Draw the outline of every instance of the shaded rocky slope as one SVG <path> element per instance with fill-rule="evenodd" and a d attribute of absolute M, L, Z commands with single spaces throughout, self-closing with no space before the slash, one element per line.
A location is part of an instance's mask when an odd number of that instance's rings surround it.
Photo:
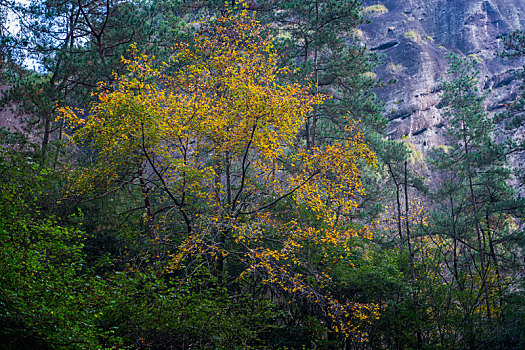
<path fill-rule="evenodd" d="M 388 133 L 395 139 L 412 133 L 414 143 L 423 151 L 442 143 L 442 139 L 446 123 L 442 115 L 439 96 L 441 90 L 439 79 L 446 77 L 447 66 L 446 53 L 453 52 L 473 57 L 479 61 L 483 88 L 491 91 L 487 107 L 490 112 L 500 112 L 505 104 L 515 93 L 518 82 L 515 78 L 515 70 L 521 66 L 523 62 L 511 62 L 498 56 L 497 52 L 503 49 L 502 35 L 525 28 L 525 0 L 364 0 L 364 6 L 372 23 L 361 26 L 363 38 L 369 48 L 385 55 L 383 65 L 375 72 L 385 81 L 396 79 L 398 83 L 379 89 L 377 93 L 380 99 L 386 103 L 385 112 L 389 120 Z"/>

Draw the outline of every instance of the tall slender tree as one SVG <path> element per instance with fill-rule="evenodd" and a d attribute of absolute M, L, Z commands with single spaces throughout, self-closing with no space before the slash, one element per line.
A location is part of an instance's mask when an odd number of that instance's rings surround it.
<path fill-rule="evenodd" d="M 458 289 L 462 291 L 477 291 L 472 297 L 464 302 L 465 319 L 469 319 L 482 312 L 488 321 L 501 319 L 497 295 L 502 296 L 503 285 L 501 261 L 505 256 L 505 249 L 500 243 L 512 240 L 512 232 L 509 228 L 509 223 L 523 208 L 521 201 L 516 199 L 512 189 L 509 185 L 510 173 L 506 165 L 505 146 L 494 142 L 494 129 L 492 120 L 485 110 L 486 94 L 479 93 L 477 76 L 479 72 L 475 68 L 475 61 L 451 55 L 449 73 L 451 80 L 443 82 L 443 97 L 449 122 L 447 132 L 449 145 L 436 150 L 432 157 L 434 167 L 441 179 L 434 195 L 436 199 L 434 215 L 436 232 L 446 235 L 453 241 L 452 262 L 447 265 Z M 477 335 L 471 329 L 469 336 L 474 345 Z"/>
<path fill-rule="evenodd" d="M 124 66 L 120 61 L 134 42 L 138 50 L 162 57 L 166 55 L 171 44 L 180 33 L 182 20 L 178 15 L 181 8 L 178 3 L 164 0 L 152 1 L 121 1 L 115 0 L 93 1 L 89 0 L 60 2 L 48 0 L 44 1 L 34 1 L 14 3 L 10 8 L 21 29 L 17 33 L 5 35 L 13 54 L 19 64 L 16 68 L 9 71 L 3 82 L 11 88 L 3 96 L 4 106 L 14 102 L 20 111 L 38 131 L 32 133 L 40 133 L 42 154 L 46 153 L 53 131 L 61 126 L 53 124 L 57 107 L 65 104 L 87 109 L 92 99 L 92 95 L 99 81 L 110 82 L 114 79 L 113 73 L 122 73 Z M 29 61 L 34 66 L 30 69 L 22 69 Z M 56 134 L 60 137 L 61 131 Z"/>
<path fill-rule="evenodd" d="M 515 169 L 521 186 L 525 186 L 525 176 L 523 164 L 523 155 L 525 151 L 525 140 L 521 136 L 525 127 L 525 63 L 524 66 L 516 72 L 516 77 L 521 80 L 521 84 L 517 93 L 513 101 L 506 106 L 506 110 L 497 116 L 497 120 L 503 122 L 505 129 L 506 138 L 509 144 L 509 152 L 518 156 L 520 166 Z M 521 30 L 517 30 L 505 38 L 505 50 L 500 54 L 504 57 L 514 60 L 525 60 L 525 31 Z"/>
<path fill-rule="evenodd" d="M 301 72 L 311 80 L 313 93 L 324 93 L 333 97 L 324 105 L 317 107 L 310 115 L 304 131 L 304 137 L 308 148 L 344 137 L 345 116 L 350 111 L 354 119 L 362 121 L 361 128 L 381 132 L 386 123 L 380 112 L 380 104 L 371 90 L 377 84 L 371 71 L 377 64 L 377 56 L 368 52 L 358 36 L 357 26 L 364 21 L 361 15 L 361 5 L 359 1 L 351 0 L 310 0 L 306 1 L 286 0 L 279 2 L 277 11 L 273 12 L 270 20 L 277 24 L 278 38 L 287 65 L 300 66 Z"/>

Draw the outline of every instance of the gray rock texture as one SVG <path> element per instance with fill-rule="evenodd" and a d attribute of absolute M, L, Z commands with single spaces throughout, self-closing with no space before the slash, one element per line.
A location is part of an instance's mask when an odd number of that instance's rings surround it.
<path fill-rule="evenodd" d="M 518 82 L 515 78 L 516 69 L 523 66 L 523 62 L 511 61 L 499 57 L 497 53 L 503 49 L 503 41 L 500 36 L 525 27 L 525 0 L 365 0 L 363 5 L 368 18 L 373 22 L 361 26 L 363 39 L 369 48 L 384 55 L 384 64 L 376 70 L 378 77 L 385 81 L 396 79 L 397 83 L 378 89 L 377 93 L 380 99 L 385 102 L 385 112 L 389 122 L 387 132 L 393 138 L 400 138 L 405 135 L 412 134 L 412 142 L 423 152 L 444 142 L 443 137 L 447 122 L 443 117 L 443 110 L 440 104 L 440 79 L 446 78 L 447 66 L 446 53 L 453 52 L 465 56 L 471 56 L 480 62 L 480 88 L 490 92 L 486 108 L 493 113 L 500 112 L 516 92 Z"/>
<path fill-rule="evenodd" d="M 1 106 L 0 111 L 0 128 L 4 128 L 12 132 L 27 133 L 27 130 L 25 130 L 25 126 L 21 119 L 23 119 L 19 114 L 15 105 L 11 104 L 7 106 Z M 9 87 L 0 84 L 0 97 Z"/>

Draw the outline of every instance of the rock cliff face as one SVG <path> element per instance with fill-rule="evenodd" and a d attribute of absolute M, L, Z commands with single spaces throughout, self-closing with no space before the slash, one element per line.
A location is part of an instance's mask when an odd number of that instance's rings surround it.
<path fill-rule="evenodd" d="M 385 112 L 389 121 L 388 133 L 395 139 L 412 133 L 414 144 L 424 152 L 432 147 L 443 143 L 443 136 L 447 121 L 443 119 L 439 96 L 441 89 L 439 80 L 446 77 L 447 67 L 446 54 L 452 52 L 477 59 L 480 63 L 482 89 L 491 90 L 487 108 L 491 112 L 501 111 L 506 101 L 512 98 L 518 84 L 515 78 L 515 70 L 524 64 L 521 62 L 512 62 L 497 56 L 497 52 L 503 50 L 503 42 L 500 36 L 525 27 L 525 0 L 365 0 L 363 5 L 372 23 L 361 26 L 363 38 L 369 48 L 385 55 L 383 65 L 375 72 L 385 81 L 396 79 L 397 83 L 377 90 L 380 99 L 386 103 Z"/>

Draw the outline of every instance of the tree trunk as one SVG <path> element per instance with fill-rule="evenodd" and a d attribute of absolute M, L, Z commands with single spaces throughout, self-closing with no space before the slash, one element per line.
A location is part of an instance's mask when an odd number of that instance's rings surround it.
<path fill-rule="evenodd" d="M 147 186 L 141 174 L 140 183 L 141 188 L 143 196 L 144 204 L 146 211 L 146 219 L 147 227 L 153 249 L 153 258 L 156 262 L 160 259 L 159 244 L 159 240 L 156 233 L 154 221 L 154 216 L 152 211 L 150 198 L 149 193 L 150 189 Z"/>

